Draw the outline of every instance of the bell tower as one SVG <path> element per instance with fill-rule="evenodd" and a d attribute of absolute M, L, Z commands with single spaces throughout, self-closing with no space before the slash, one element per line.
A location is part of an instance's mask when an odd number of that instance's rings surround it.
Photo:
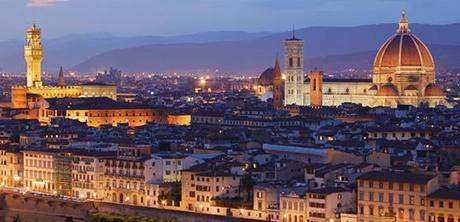
<path fill-rule="evenodd" d="M 312 71 L 309 73 L 310 85 L 310 106 L 313 107 L 321 107 L 323 103 L 323 72 L 319 71 Z"/>
<path fill-rule="evenodd" d="M 293 30 L 293 34 L 292 38 L 285 40 L 284 44 L 285 62 L 285 77 L 286 75 L 285 84 L 285 105 L 295 104 L 298 105 L 305 105 L 303 100 L 304 92 L 304 45 L 304 41 L 295 37 L 295 33 Z"/>
<path fill-rule="evenodd" d="M 24 48 L 24 53 L 27 69 L 27 87 L 38 87 L 42 86 L 41 75 L 41 65 L 43 58 L 42 52 L 41 35 L 41 30 L 35 24 L 27 30 L 27 42 Z"/>

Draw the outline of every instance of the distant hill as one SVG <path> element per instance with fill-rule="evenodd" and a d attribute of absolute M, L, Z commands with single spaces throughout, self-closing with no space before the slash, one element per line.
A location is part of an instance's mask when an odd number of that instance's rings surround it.
<path fill-rule="evenodd" d="M 103 67 L 116 66 L 125 71 L 132 72 L 138 72 L 205 71 L 211 72 L 217 69 L 224 73 L 257 73 L 262 71 L 273 63 L 276 54 L 282 56 L 283 48 L 283 40 L 291 36 L 291 32 L 285 32 L 270 35 L 252 40 L 219 42 L 192 44 L 147 45 L 139 47 L 114 50 L 100 54 L 74 67 L 75 70 L 82 72 L 92 72 Z M 381 24 L 355 27 L 314 27 L 297 30 L 296 36 L 305 40 L 306 69 L 318 68 L 328 71 L 339 71 L 350 68 L 363 69 L 371 69 L 372 62 L 375 52 L 385 40 L 395 32 L 396 24 Z M 460 24 L 444 25 L 423 25 L 415 24 L 410 27 L 426 43 L 432 45 L 440 45 L 432 50 L 440 69 L 451 69 L 459 66 L 451 58 L 459 58 L 460 52 L 446 45 L 460 45 Z"/>
<path fill-rule="evenodd" d="M 276 54 L 283 56 L 283 40 L 292 36 L 292 32 L 270 33 L 220 32 L 214 33 L 200 33 L 192 35 L 164 37 L 129 37 L 123 38 L 104 35 L 78 36 L 70 36 L 45 42 L 45 55 L 44 66 L 46 70 L 54 71 L 61 64 L 80 73 L 92 73 L 110 66 L 114 66 L 126 72 L 213 72 L 217 69 L 222 73 L 230 74 L 259 73 L 269 66 L 273 65 Z M 362 69 L 371 69 L 372 62 L 375 52 L 388 37 L 395 33 L 398 24 L 377 24 L 353 27 L 312 27 L 296 30 L 296 36 L 305 40 L 306 69 L 318 68 L 330 72 L 351 68 Z M 460 52 L 456 46 L 460 46 L 460 23 L 447 25 L 410 24 L 412 31 L 431 47 L 439 69 L 444 70 L 460 68 L 454 58 L 459 58 Z M 22 43 L 6 42 L 0 44 L 0 69 L 18 71 L 23 71 Z M 7 52 L 14 46 L 17 54 L 13 56 Z"/>
<path fill-rule="evenodd" d="M 118 37 L 112 36 L 106 33 L 95 33 L 75 35 L 70 35 L 58 38 L 43 41 L 45 59 L 44 60 L 43 69 L 50 71 L 57 71 L 59 66 L 70 67 L 82 62 L 98 54 L 115 49 L 135 47 L 143 45 L 154 44 L 191 43 L 197 43 L 221 41 L 244 40 L 257 38 L 271 34 L 266 32 L 258 32 L 223 31 L 219 32 L 205 32 L 187 35 L 171 36 L 146 36 L 124 37 Z M 25 41 L 12 41 L 0 42 L 0 70 L 17 72 L 24 71 L 24 66 L 23 49 Z M 44 36 L 46 39 L 46 29 L 45 31 Z"/>

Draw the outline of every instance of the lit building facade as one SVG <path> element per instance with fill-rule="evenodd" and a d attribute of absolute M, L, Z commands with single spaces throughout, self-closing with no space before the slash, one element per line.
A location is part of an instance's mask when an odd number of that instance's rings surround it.
<path fill-rule="evenodd" d="M 121 204 L 126 204 L 131 205 L 142 206 L 146 206 L 146 197 L 145 182 L 149 180 L 153 177 L 153 172 L 149 170 L 146 164 L 150 158 L 151 149 L 151 145 L 124 144 L 126 145 L 119 145 L 117 157 L 113 158 L 104 159 L 104 173 L 103 177 L 104 185 L 104 195 L 103 200 Z"/>
<path fill-rule="evenodd" d="M 22 150 L 24 161 L 24 184 L 26 189 L 28 190 L 53 194 L 58 194 L 70 196 L 71 194 L 71 185 L 72 181 L 71 178 L 72 174 L 71 167 L 71 153 L 59 150 Z"/>
<path fill-rule="evenodd" d="M 167 111 L 163 108 L 154 107 L 142 104 L 118 102 L 102 97 L 95 97 L 91 98 L 78 98 L 56 99 L 49 99 L 47 100 L 49 104 L 43 117 L 48 123 L 52 118 L 59 117 L 76 120 L 85 123 L 89 126 L 94 127 L 98 127 L 102 125 L 109 125 L 116 126 L 119 124 L 127 124 L 131 127 L 141 126 L 150 123 L 167 123 Z"/>
<path fill-rule="evenodd" d="M 115 156 L 115 152 L 88 152 L 83 150 L 73 152 L 72 159 L 72 196 L 77 198 L 88 199 L 102 199 L 104 195 L 104 182 L 103 178 L 104 174 L 104 159 Z"/>
<path fill-rule="evenodd" d="M 20 151 L 13 148 L 0 148 L 0 186 L 13 187 L 23 187 L 23 156 Z"/>
<path fill-rule="evenodd" d="M 439 188 L 439 185 L 437 176 L 431 175 L 408 173 L 384 172 L 373 171 L 358 177 L 358 195 L 357 199 L 358 217 L 358 221 L 362 222 L 381 221 L 403 222 L 416 221 L 428 221 L 428 196 Z"/>
<path fill-rule="evenodd" d="M 428 203 L 427 211 L 428 221 L 433 221 L 456 222 L 460 221 L 460 190 L 458 186 L 454 186 L 449 188 L 444 187 L 429 195 L 427 203 Z"/>
<path fill-rule="evenodd" d="M 207 164 L 202 164 L 182 171 L 181 180 L 181 207 L 192 211 L 201 212 L 205 212 L 209 211 L 210 207 L 215 205 L 218 198 L 226 198 L 241 197 L 240 187 L 241 181 L 241 176 L 228 172 L 222 171 L 217 169 L 213 170 L 208 168 L 201 168 Z"/>

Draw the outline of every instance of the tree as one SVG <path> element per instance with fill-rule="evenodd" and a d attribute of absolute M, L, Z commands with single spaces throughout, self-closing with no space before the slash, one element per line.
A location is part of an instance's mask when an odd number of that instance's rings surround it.
<path fill-rule="evenodd" d="M 242 187 L 247 193 L 247 201 L 250 201 L 251 199 L 252 190 L 255 184 L 255 182 L 252 177 L 251 174 L 245 174 L 242 179 L 241 183 Z"/>

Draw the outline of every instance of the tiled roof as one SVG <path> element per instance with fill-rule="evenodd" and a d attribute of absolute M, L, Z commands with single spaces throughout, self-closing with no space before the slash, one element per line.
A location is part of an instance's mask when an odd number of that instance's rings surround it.
<path fill-rule="evenodd" d="M 369 172 L 358 177 L 359 180 L 367 180 L 380 181 L 397 182 L 404 183 L 421 184 L 425 184 L 437 176 L 435 175 L 422 174 L 408 173 L 399 173 L 387 171 L 372 171 L 374 172 Z"/>

